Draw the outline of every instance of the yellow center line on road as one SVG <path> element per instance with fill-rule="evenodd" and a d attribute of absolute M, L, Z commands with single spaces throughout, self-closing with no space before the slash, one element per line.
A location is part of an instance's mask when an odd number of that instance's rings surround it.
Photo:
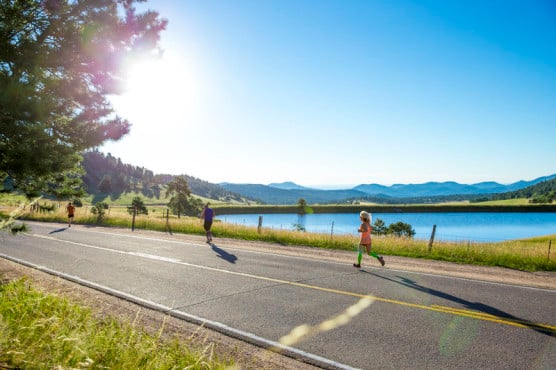
<path fill-rule="evenodd" d="M 339 295 L 350 296 L 358 298 L 368 298 L 376 301 L 425 310 L 465 317 L 523 328 L 535 329 L 552 335 L 556 335 L 556 326 L 526 321 L 517 318 L 498 316 L 478 311 L 464 309 L 460 309 L 437 305 L 430 305 L 430 306 L 391 299 L 378 297 L 371 295 L 352 292 L 313 285 L 263 276 L 240 272 L 217 268 L 194 264 L 182 261 L 176 259 L 166 258 L 154 255 L 125 251 L 58 239 L 53 237 L 35 234 L 26 234 L 36 237 L 80 246 L 109 252 L 127 255 L 154 260 L 223 273 L 286 285 L 321 291 Z"/>
<path fill-rule="evenodd" d="M 527 328 L 539 330 L 556 336 L 556 326 L 538 323 L 531 322 L 517 318 L 506 317 L 498 316 L 478 311 L 459 309 L 441 306 L 431 305 L 430 308 L 440 308 L 442 312 L 488 321 L 523 328 Z"/>
<path fill-rule="evenodd" d="M 376 301 L 425 310 L 434 311 L 459 316 L 466 317 L 508 325 L 517 327 L 537 329 L 549 333 L 556 334 L 556 326 L 530 322 L 520 319 L 508 318 L 485 313 L 478 311 L 452 308 L 447 306 L 433 305 L 428 306 L 419 304 L 379 297 L 375 296 L 327 288 L 301 283 L 253 275 L 245 274 L 245 276 L 285 284 L 306 288 L 323 291 L 336 294 L 351 296 L 359 298 L 368 298 Z M 242 273 L 237 273 L 243 275 Z"/>

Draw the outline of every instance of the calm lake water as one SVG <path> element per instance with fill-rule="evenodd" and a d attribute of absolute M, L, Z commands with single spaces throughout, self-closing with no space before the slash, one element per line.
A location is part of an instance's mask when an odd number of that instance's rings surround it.
<path fill-rule="evenodd" d="M 373 222 L 380 217 L 387 225 L 400 221 L 411 225 L 416 232 L 415 238 L 428 240 L 431 235 L 433 225 L 437 225 L 435 240 L 490 242 L 533 237 L 551 234 L 556 234 L 556 213 L 372 213 Z M 309 232 L 344 234 L 352 234 L 357 235 L 357 229 L 360 223 L 358 213 L 340 214 L 311 214 L 307 215 L 287 214 L 249 214 L 216 216 L 223 222 L 251 226 L 258 226 L 259 215 L 263 217 L 263 227 L 269 227 L 278 229 L 293 230 L 295 224 L 300 224 Z"/>

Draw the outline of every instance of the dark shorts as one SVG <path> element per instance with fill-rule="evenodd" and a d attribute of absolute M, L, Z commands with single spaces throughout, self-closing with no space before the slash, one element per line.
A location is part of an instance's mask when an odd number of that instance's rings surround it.
<path fill-rule="evenodd" d="M 213 221 L 211 220 L 205 220 L 204 223 L 204 227 L 205 231 L 209 231 L 211 228 Z"/>

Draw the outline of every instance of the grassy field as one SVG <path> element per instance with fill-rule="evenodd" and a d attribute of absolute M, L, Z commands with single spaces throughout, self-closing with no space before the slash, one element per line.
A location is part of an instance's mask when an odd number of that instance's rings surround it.
<path fill-rule="evenodd" d="M 163 189 L 158 197 L 147 197 L 142 194 L 134 192 L 123 193 L 115 197 L 108 195 L 91 195 L 81 198 L 83 204 L 91 205 L 100 202 L 104 202 L 111 205 L 118 206 L 126 206 L 131 204 L 134 197 L 139 196 L 141 197 L 145 205 L 150 206 L 164 206 L 168 203 L 170 198 L 166 198 L 164 190 Z M 195 195 L 191 195 L 195 198 L 200 199 L 204 203 L 209 202 L 214 205 L 236 204 L 238 203 L 227 203 L 202 197 Z M 0 196 L 0 203 L 2 198 Z"/>
<path fill-rule="evenodd" d="M 0 284 L 0 368 L 13 369 L 81 369 L 88 368 L 127 369 L 229 369 L 233 364 L 233 360 L 217 358 L 213 353 L 211 344 L 188 338 L 163 336 L 163 327 L 154 335 L 139 328 L 132 322 L 123 322 L 110 318 L 95 316 L 91 310 L 54 295 L 43 293 L 35 289 L 24 280 L 18 280 L 13 282 Z"/>
<path fill-rule="evenodd" d="M 556 271 L 556 257 L 552 247 L 552 240 L 556 240 L 555 234 L 535 238 L 492 243 L 454 242 L 445 242 L 435 241 L 430 249 L 427 240 L 400 238 L 392 236 L 375 236 L 373 240 L 374 250 L 385 255 L 391 255 L 447 261 L 459 263 L 503 267 L 528 271 Z M 214 222 L 213 228 L 214 236 L 247 240 L 254 240 L 291 245 L 299 245 L 330 249 L 355 250 L 358 241 L 357 236 L 325 234 L 263 228 L 259 231 L 256 227 L 251 227 Z M 198 218 L 182 216 L 180 219 L 172 215 L 167 219 L 163 217 L 166 207 L 151 205 L 147 207 L 150 214 L 137 216 L 135 222 L 135 228 L 167 232 L 203 235 L 204 231 Z M 128 214 L 125 206 L 112 206 L 107 210 L 104 218 L 100 224 L 106 226 L 132 228 L 132 217 Z M 51 212 L 25 213 L 25 219 L 54 222 L 67 222 L 64 203 Z M 98 224 L 98 217 L 91 213 L 91 206 L 78 207 L 74 222 L 82 224 Z"/>

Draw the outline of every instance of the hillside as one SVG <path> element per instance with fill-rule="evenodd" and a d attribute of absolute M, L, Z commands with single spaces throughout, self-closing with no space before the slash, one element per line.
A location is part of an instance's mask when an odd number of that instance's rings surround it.
<path fill-rule="evenodd" d="M 346 202 L 347 199 L 364 197 L 366 194 L 359 191 L 350 189 L 344 190 L 323 190 L 304 188 L 283 189 L 261 184 L 241 184 L 221 183 L 220 185 L 227 190 L 241 194 L 249 198 L 255 199 L 262 203 L 271 204 L 296 204 L 300 198 L 305 199 L 307 203 L 339 203 Z"/>
<path fill-rule="evenodd" d="M 313 190 L 307 187 L 301 186 L 290 181 L 286 182 L 278 183 L 274 183 L 268 184 L 268 186 L 280 189 L 291 190 Z"/>
<path fill-rule="evenodd" d="M 437 203 L 452 201 L 527 198 L 536 197 L 537 202 L 546 202 L 545 196 L 553 200 L 556 181 L 556 174 L 528 181 L 520 181 L 507 185 L 491 182 L 484 182 L 468 185 L 455 182 L 429 182 L 421 184 L 396 184 L 389 186 L 377 184 L 361 184 L 350 189 L 326 190 L 304 187 L 293 182 L 273 183 L 268 185 L 256 184 L 238 184 L 228 183 L 214 184 L 188 175 L 184 175 L 193 194 L 206 198 L 224 201 L 251 202 L 282 205 L 295 204 L 302 198 L 309 204 L 331 204 L 350 203 L 365 201 L 382 204 Z M 83 166 L 85 170 L 83 181 L 89 194 L 110 194 L 115 196 L 129 192 L 138 192 L 147 197 L 162 199 L 165 185 L 173 179 L 175 175 L 165 174 L 155 174 L 150 170 L 141 167 L 125 164 L 119 159 L 95 150 L 84 153 Z"/>
<path fill-rule="evenodd" d="M 155 175 L 153 171 L 140 167 L 122 163 L 123 162 L 119 159 L 95 150 L 83 154 L 84 159 L 82 163 L 86 174 L 82 177 L 87 193 L 92 194 L 111 194 L 115 196 L 123 193 L 132 192 L 137 192 L 143 194 L 144 196 L 159 199 L 164 196 L 164 187 L 176 176 L 165 174 L 159 174 Z M 183 175 L 186 179 L 192 193 L 199 196 L 211 199 L 226 201 L 243 201 L 245 197 L 227 190 L 218 185 L 187 175 Z"/>
<path fill-rule="evenodd" d="M 550 180 L 556 178 L 556 174 L 542 177 L 529 181 L 519 181 L 508 185 L 504 185 L 496 182 L 484 182 L 473 184 L 461 184 L 453 181 L 447 182 L 429 182 L 421 184 L 395 184 L 391 186 L 387 186 L 376 184 L 364 184 L 356 186 L 353 189 L 361 191 L 369 195 L 377 196 L 382 195 L 396 198 L 419 197 L 427 197 L 453 195 L 473 195 L 502 193 L 516 191 L 536 184 L 540 182 Z"/>
<path fill-rule="evenodd" d="M 545 181 L 556 180 L 556 174 L 549 176 L 542 177 L 529 181 L 520 181 L 507 185 L 500 184 L 495 182 L 484 182 L 473 184 L 460 184 L 456 182 L 429 182 L 421 184 L 396 184 L 389 186 L 377 184 L 361 184 L 351 189 L 339 190 L 322 190 L 303 187 L 291 182 L 267 185 L 255 184 L 243 184 L 221 183 L 222 187 L 230 191 L 258 200 L 263 203 L 272 204 L 294 204 L 301 198 L 305 199 L 309 204 L 353 203 L 359 201 L 367 201 L 381 204 L 438 203 L 452 201 L 474 201 L 478 199 L 490 200 L 494 194 L 511 192 L 523 189 Z"/>
<path fill-rule="evenodd" d="M 542 181 L 538 183 L 516 191 L 508 192 L 500 194 L 496 194 L 492 196 L 492 200 L 502 200 L 520 198 L 530 198 L 531 203 L 549 203 L 553 202 L 556 198 L 556 177 L 551 179 Z"/>

